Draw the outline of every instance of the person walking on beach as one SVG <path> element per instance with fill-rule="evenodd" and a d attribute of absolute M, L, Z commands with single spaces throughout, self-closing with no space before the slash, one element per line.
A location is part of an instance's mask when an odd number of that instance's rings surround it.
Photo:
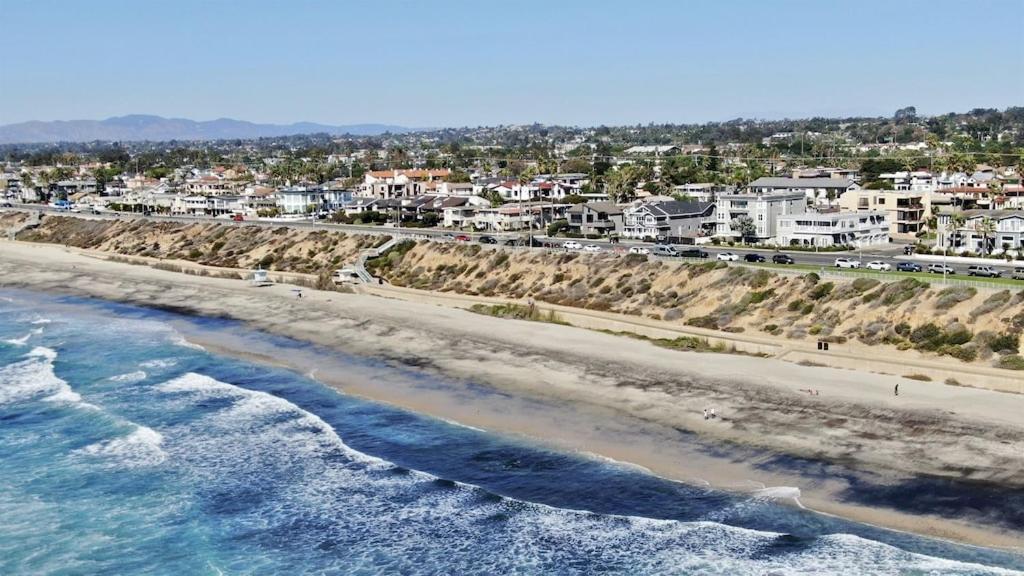
<path fill-rule="evenodd" d="M 710 410 L 710 417 L 711 419 L 715 419 L 716 417 L 715 409 L 713 406 Z"/>
<path fill-rule="evenodd" d="M 896 383 L 894 389 L 894 396 L 898 396 L 899 394 L 899 383 Z"/>
<path fill-rule="evenodd" d="M 709 415 L 708 410 L 706 407 L 703 411 L 703 415 L 705 420 L 707 420 L 709 419 Z"/>

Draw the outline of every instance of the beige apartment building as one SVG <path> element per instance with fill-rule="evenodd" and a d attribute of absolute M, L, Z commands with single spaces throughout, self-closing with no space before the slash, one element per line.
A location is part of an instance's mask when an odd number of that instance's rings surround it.
<path fill-rule="evenodd" d="M 843 193 L 839 198 L 839 207 L 842 212 L 874 211 L 885 212 L 890 236 L 909 238 L 926 228 L 927 220 L 932 216 L 931 193 L 924 191 L 855 189 Z"/>

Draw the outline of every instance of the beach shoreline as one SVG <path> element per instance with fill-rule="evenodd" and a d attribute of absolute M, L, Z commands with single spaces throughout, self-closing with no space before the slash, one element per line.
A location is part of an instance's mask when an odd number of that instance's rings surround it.
<path fill-rule="evenodd" d="M 763 358 L 665 350 L 642 342 L 570 327 L 488 317 L 449 307 L 365 295 L 305 290 L 298 300 L 289 286 L 252 289 L 244 281 L 194 276 L 90 258 L 55 246 L 4 242 L 0 247 L 1 286 L 79 295 L 204 316 L 234 318 L 256 329 L 499 391 L 509 404 L 486 410 L 486 404 L 449 390 L 426 391 L 373 380 L 372 370 L 363 375 L 339 374 L 320 368 L 311 376 L 344 392 L 475 427 L 537 440 L 547 444 L 638 465 L 666 478 L 692 482 L 695 468 L 707 472 L 705 480 L 714 487 L 739 490 L 726 482 L 755 472 L 767 487 L 806 481 L 797 476 L 690 452 L 688 465 L 671 461 L 684 440 L 670 437 L 682 431 L 702 439 L 793 456 L 844 462 L 895 477 L 934 475 L 1020 489 L 1024 479 L 1024 456 L 1014 453 L 1024 434 L 1019 418 L 1024 401 L 1019 395 L 949 386 L 861 372 L 809 367 Z M 946 518 L 900 513 L 833 500 L 839 486 L 823 482 L 818 486 L 801 485 L 801 503 L 815 510 L 889 528 L 990 547 L 1022 548 L 1024 530 L 995 530 Z M 261 355 L 222 339 L 195 342 L 216 351 L 289 367 L 304 372 L 309 358 Z M 701 406 L 715 406 L 722 417 L 708 423 L 701 417 Z M 550 408 L 539 417 L 528 418 L 529 408 L 542 405 Z M 972 464 L 968 475 L 950 465 L 958 460 Z M 798 389 L 819 388 L 821 396 L 802 396 Z M 900 383 L 901 399 L 892 398 L 892 386 Z M 519 410 L 503 417 L 498 407 Z"/>

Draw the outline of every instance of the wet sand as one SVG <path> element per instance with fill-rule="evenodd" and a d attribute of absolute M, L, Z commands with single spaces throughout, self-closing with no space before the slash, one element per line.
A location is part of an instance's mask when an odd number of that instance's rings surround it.
<path fill-rule="evenodd" d="M 1020 491 L 1024 488 L 1024 397 L 855 371 L 800 366 L 771 359 L 665 350 L 644 342 L 564 326 L 491 318 L 452 308 L 364 295 L 304 290 L 299 300 L 287 285 L 255 289 L 241 281 L 194 276 L 99 260 L 55 247 L 0 242 L 0 285 L 82 295 L 196 314 L 237 319 L 257 329 L 423 373 L 441 376 L 452 384 L 439 387 L 411 377 L 404 383 L 371 368 L 356 370 L 293 351 L 264 350 L 240 337 L 221 334 L 199 343 L 216 350 L 289 366 L 350 393 L 475 427 L 510 434 L 642 466 L 663 477 L 733 489 L 788 498 L 800 490 L 799 502 L 809 508 L 883 526 L 988 546 L 1024 547 L 1024 529 L 870 506 L 844 496 L 850 480 L 826 473 L 813 478 L 776 464 L 780 456 L 822 460 L 871 477 L 877 482 L 897 484 L 920 477 L 952 478 Z M 701 410 L 714 405 L 720 418 L 705 421 Z M 820 397 L 799 392 L 808 388 L 820 389 Z M 901 386 L 898 399 L 891 393 L 896 382 Z M 727 447 L 717 455 L 714 446 Z"/>

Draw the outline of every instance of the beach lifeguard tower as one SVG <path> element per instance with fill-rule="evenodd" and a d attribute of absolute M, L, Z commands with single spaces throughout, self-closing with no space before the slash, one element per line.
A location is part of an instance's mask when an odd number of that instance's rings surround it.
<path fill-rule="evenodd" d="M 273 285 L 273 282 L 269 278 L 268 271 L 261 269 L 258 269 L 251 271 L 250 285 L 254 287 L 264 287 Z"/>

